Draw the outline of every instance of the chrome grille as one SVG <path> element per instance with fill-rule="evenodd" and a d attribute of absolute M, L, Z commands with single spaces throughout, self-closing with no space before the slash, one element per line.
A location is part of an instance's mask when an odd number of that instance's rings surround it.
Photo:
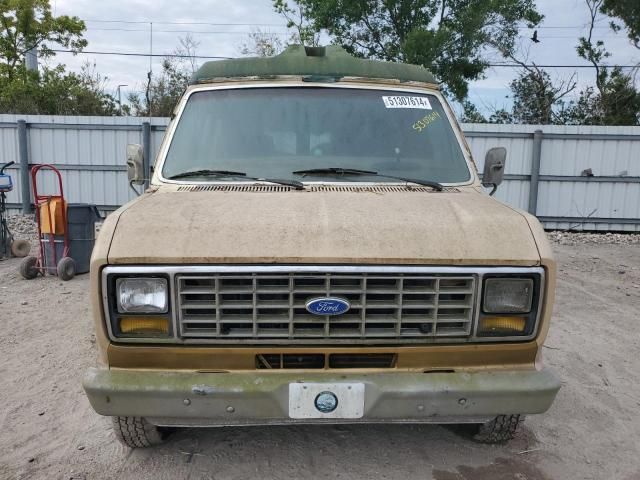
<path fill-rule="evenodd" d="M 244 274 L 223 273 L 207 274 L 176 274 L 178 333 L 184 339 L 226 342 L 237 340 L 253 340 L 257 343 L 267 343 L 282 340 L 310 343 L 370 342 L 397 343 L 439 341 L 469 336 L 471 332 L 476 286 L 476 274 L 456 275 L 436 274 L 316 273 L 288 272 Z M 314 298 L 331 296 L 348 300 L 352 307 L 345 314 L 329 317 L 312 315 L 305 308 L 306 302 Z"/>

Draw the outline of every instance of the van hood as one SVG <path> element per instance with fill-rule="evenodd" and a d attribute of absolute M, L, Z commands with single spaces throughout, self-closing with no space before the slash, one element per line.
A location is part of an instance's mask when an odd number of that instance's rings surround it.
<path fill-rule="evenodd" d="M 108 253 L 108 264 L 243 264 L 252 263 L 363 264 L 540 265 L 540 257 L 529 225 L 523 214 L 473 189 L 450 192 L 401 191 L 397 192 L 286 191 L 270 192 L 164 191 L 160 189 L 124 207 L 117 221 Z"/>

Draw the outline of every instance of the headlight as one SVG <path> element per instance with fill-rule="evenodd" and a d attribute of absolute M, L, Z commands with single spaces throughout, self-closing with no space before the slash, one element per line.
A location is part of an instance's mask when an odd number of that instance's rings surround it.
<path fill-rule="evenodd" d="M 526 313 L 531 312 L 534 289 L 534 283 L 532 278 L 490 278 L 485 281 L 483 309 L 485 313 Z"/>
<path fill-rule="evenodd" d="M 116 291 L 117 309 L 119 313 L 155 313 L 159 314 L 167 312 L 168 302 L 167 280 L 163 278 L 136 278 L 119 278 L 116 282 Z"/>
<path fill-rule="evenodd" d="M 537 275 L 526 276 L 492 276 L 484 280 L 483 287 L 483 299 L 478 319 L 477 335 L 481 337 L 501 337 L 505 338 L 520 337 L 528 337 L 535 334 L 536 324 L 538 317 L 538 306 L 540 297 L 541 277 Z"/>

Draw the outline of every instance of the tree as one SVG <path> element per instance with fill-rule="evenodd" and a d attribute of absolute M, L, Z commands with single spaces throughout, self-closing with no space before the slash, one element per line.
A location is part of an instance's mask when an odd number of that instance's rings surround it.
<path fill-rule="evenodd" d="M 640 125 L 640 95 L 634 87 L 632 79 L 617 68 L 608 73 L 600 88 L 588 87 L 581 91 L 577 99 L 568 105 L 563 115 L 566 124 L 585 125 Z"/>
<path fill-rule="evenodd" d="M 584 123 L 607 125 L 637 125 L 640 119 L 640 93 L 636 89 L 632 78 L 626 74 L 618 67 L 611 68 L 603 65 L 604 61 L 612 55 L 606 49 L 603 41 L 594 39 L 594 29 L 597 22 L 599 13 L 604 9 L 605 0 L 585 0 L 590 16 L 588 35 L 580 38 L 577 48 L 578 55 L 592 64 L 594 68 L 597 93 L 592 89 L 587 89 L 582 92 L 576 106 L 577 109 L 575 115 L 585 115 Z"/>
<path fill-rule="evenodd" d="M 63 64 L 53 67 L 41 66 L 39 72 L 27 70 L 25 63 L 25 57 L 28 50 L 37 49 L 40 58 L 50 59 L 55 56 L 54 47 L 66 48 L 78 52 L 88 44 L 82 36 L 85 29 L 84 23 L 76 17 L 62 16 L 52 16 L 49 0 L 0 0 L 0 113 L 79 115 L 115 115 L 117 111 L 114 98 L 104 92 L 106 79 L 96 72 L 95 65 L 85 64 L 80 73 L 67 73 Z"/>
<path fill-rule="evenodd" d="M 286 46 L 286 43 L 282 41 L 281 37 L 273 33 L 259 29 L 254 29 L 248 36 L 247 40 L 241 44 L 239 51 L 240 55 L 245 56 L 270 57 L 278 54 L 282 52 Z"/>
<path fill-rule="evenodd" d="M 504 109 L 499 109 L 494 112 L 489 118 L 488 123 L 497 124 L 510 124 L 514 123 L 512 113 Z"/>
<path fill-rule="evenodd" d="M 601 12 L 612 17 L 616 17 L 624 22 L 629 37 L 637 48 L 640 49 L 640 2 L 637 0 L 604 0 L 600 8 Z M 614 30 L 618 31 L 622 28 L 613 21 L 611 25 Z"/>
<path fill-rule="evenodd" d="M 188 86 L 191 77 L 197 68 L 196 50 L 199 45 L 191 36 L 179 39 L 180 45 L 173 53 L 163 59 L 160 73 L 150 77 L 144 97 L 136 94 L 129 94 L 128 99 L 132 113 L 138 116 L 146 116 L 167 117 L 172 115 L 175 106 Z"/>
<path fill-rule="evenodd" d="M 529 59 L 530 53 L 529 40 L 525 44 L 521 44 L 512 51 L 501 51 L 503 56 L 518 66 L 518 76 L 510 82 L 509 86 L 511 93 L 506 98 L 512 97 L 512 104 L 510 109 L 500 108 L 493 108 L 487 123 L 512 124 L 561 124 L 565 122 L 566 97 L 575 90 L 577 85 L 575 73 L 565 79 L 552 79 L 548 72 Z M 466 100 L 463 104 L 465 118 L 473 119 L 477 111 L 476 107 Z"/>
<path fill-rule="evenodd" d="M 298 10 L 311 19 L 311 26 L 316 32 L 324 29 L 349 52 L 362 57 L 420 64 L 430 69 L 441 79 L 447 90 L 460 101 L 468 95 L 468 82 L 482 77 L 489 65 L 488 54 L 492 50 L 512 52 L 521 22 L 531 26 L 537 25 L 543 18 L 536 10 L 534 0 L 297 0 Z M 277 2 L 286 4 L 285 0 Z"/>
<path fill-rule="evenodd" d="M 297 43 L 309 46 L 318 46 L 320 39 L 319 31 L 315 26 L 311 18 L 311 13 L 310 6 L 303 2 L 295 2 L 295 0 L 290 4 L 285 0 L 273 0 L 273 4 L 275 11 L 284 17 L 287 21 L 287 28 L 295 30 L 290 43 Z"/>
<path fill-rule="evenodd" d="M 65 115 L 118 115 L 118 108 L 115 99 L 104 91 L 106 78 L 96 73 L 95 66 L 86 63 L 79 74 L 66 72 L 61 64 L 54 68 L 44 68 L 40 74 L 25 70 L 17 77 L 10 79 L 6 76 L 0 76 L 0 112 L 7 113 Z"/>
<path fill-rule="evenodd" d="M 182 65 L 187 65 L 192 74 L 196 72 L 198 68 L 197 50 L 201 42 L 196 41 L 189 32 L 185 37 L 178 37 L 179 45 L 175 50 L 173 55 L 182 60 Z"/>
<path fill-rule="evenodd" d="M 554 82 L 546 71 L 534 65 L 524 65 L 519 77 L 513 80 L 510 85 L 513 100 L 513 104 L 510 110 L 504 109 L 495 110 L 488 119 L 488 123 L 509 124 L 547 124 L 570 125 L 638 125 L 640 108 L 640 97 L 633 86 L 631 79 L 618 69 L 614 69 L 609 73 L 601 86 L 602 90 L 591 86 L 579 92 L 577 98 L 567 101 L 568 95 L 576 89 L 575 74 L 568 79 Z M 466 112 L 473 112 L 472 107 L 465 107 L 465 117 L 472 116 Z"/>
<path fill-rule="evenodd" d="M 544 70 L 534 65 L 531 67 L 527 66 L 517 79 L 513 80 L 510 87 L 513 93 L 513 123 L 528 124 L 551 124 L 562 123 L 562 112 L 564 104 L 561 100 L 576 88 L 575 75 L 568 80 L 554 84 L 549 74 Z"/>
<path fill-rule="evenodd" d="M 0 74 L 4 74 L 10 77 L 14 76 L 24 62 L 26 52 L 36 48 L 40 57 L 47 58 L 55 55 L 49 44 L 53 44 L 76 51 L 80 51 L 87 45 L 87 41 L 82 37 L 85 27 L 85 23 L 76 17 L 63 16 L 53 17 L 49 0 L 1 0 L 0 5 L 0 56 L 4 61 Z"/>
<path fill-rule="evenodd" d="M 533 62 L 529 60 L 529 49 L 519 48 L 520 53 L 504 51 L 503 55 L 520 67 L 518 77 L 510 83 L 510 89 L 512 93 L 513 103 L 510 113 L 503 109 L 495 112 L 489 120 L 493 123 L 542 124 L 563 124 L 565 104 L 564 98 L 574 91 L 577 85 L 575 73 L 567 79 L 558 79 L 554 81 L 548 73 Z"/>
<path fill-rule="evenodd" d="M 487 123 L 487 119 L 480 112 L 476 106 L 471 102 L 465 99 L 462 103 L 462 113 L 460 121 L 464 123 Z"/>
<path fill-rule="evenodd" d="M 162 63 L 162 68 L 161 73 L 152 77 L 148 87 L 148 102 L 143 96 L 131 93 L 127 98 L 131 106 L 132 114 L 139 116 L 143 116 L 166 117 L 171 116 L 175 106 L 188 86 L 191 75 L 188 71 L 184 69 L 180 62 L 173 58 L 165 58 Z"/>

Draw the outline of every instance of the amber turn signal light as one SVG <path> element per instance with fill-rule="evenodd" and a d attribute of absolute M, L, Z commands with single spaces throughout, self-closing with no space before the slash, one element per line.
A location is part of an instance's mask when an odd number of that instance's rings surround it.
<path fill-rule="evenodd" d="M 522 317 L 504 317 L 487 317 L 481 318 L 479 327 L 480 333 L 509 334 L 520 334 L 524 332 L 526 327 L 526 318 Z"/>
<path fill-rule="evenodd" d="M 122 317 L 119 321 L 119 329 L 122 334 L 163 334 L 168 335 L 169 331 L 169 322 L 168 318 L 160 317 L 139 317 Z"/>

